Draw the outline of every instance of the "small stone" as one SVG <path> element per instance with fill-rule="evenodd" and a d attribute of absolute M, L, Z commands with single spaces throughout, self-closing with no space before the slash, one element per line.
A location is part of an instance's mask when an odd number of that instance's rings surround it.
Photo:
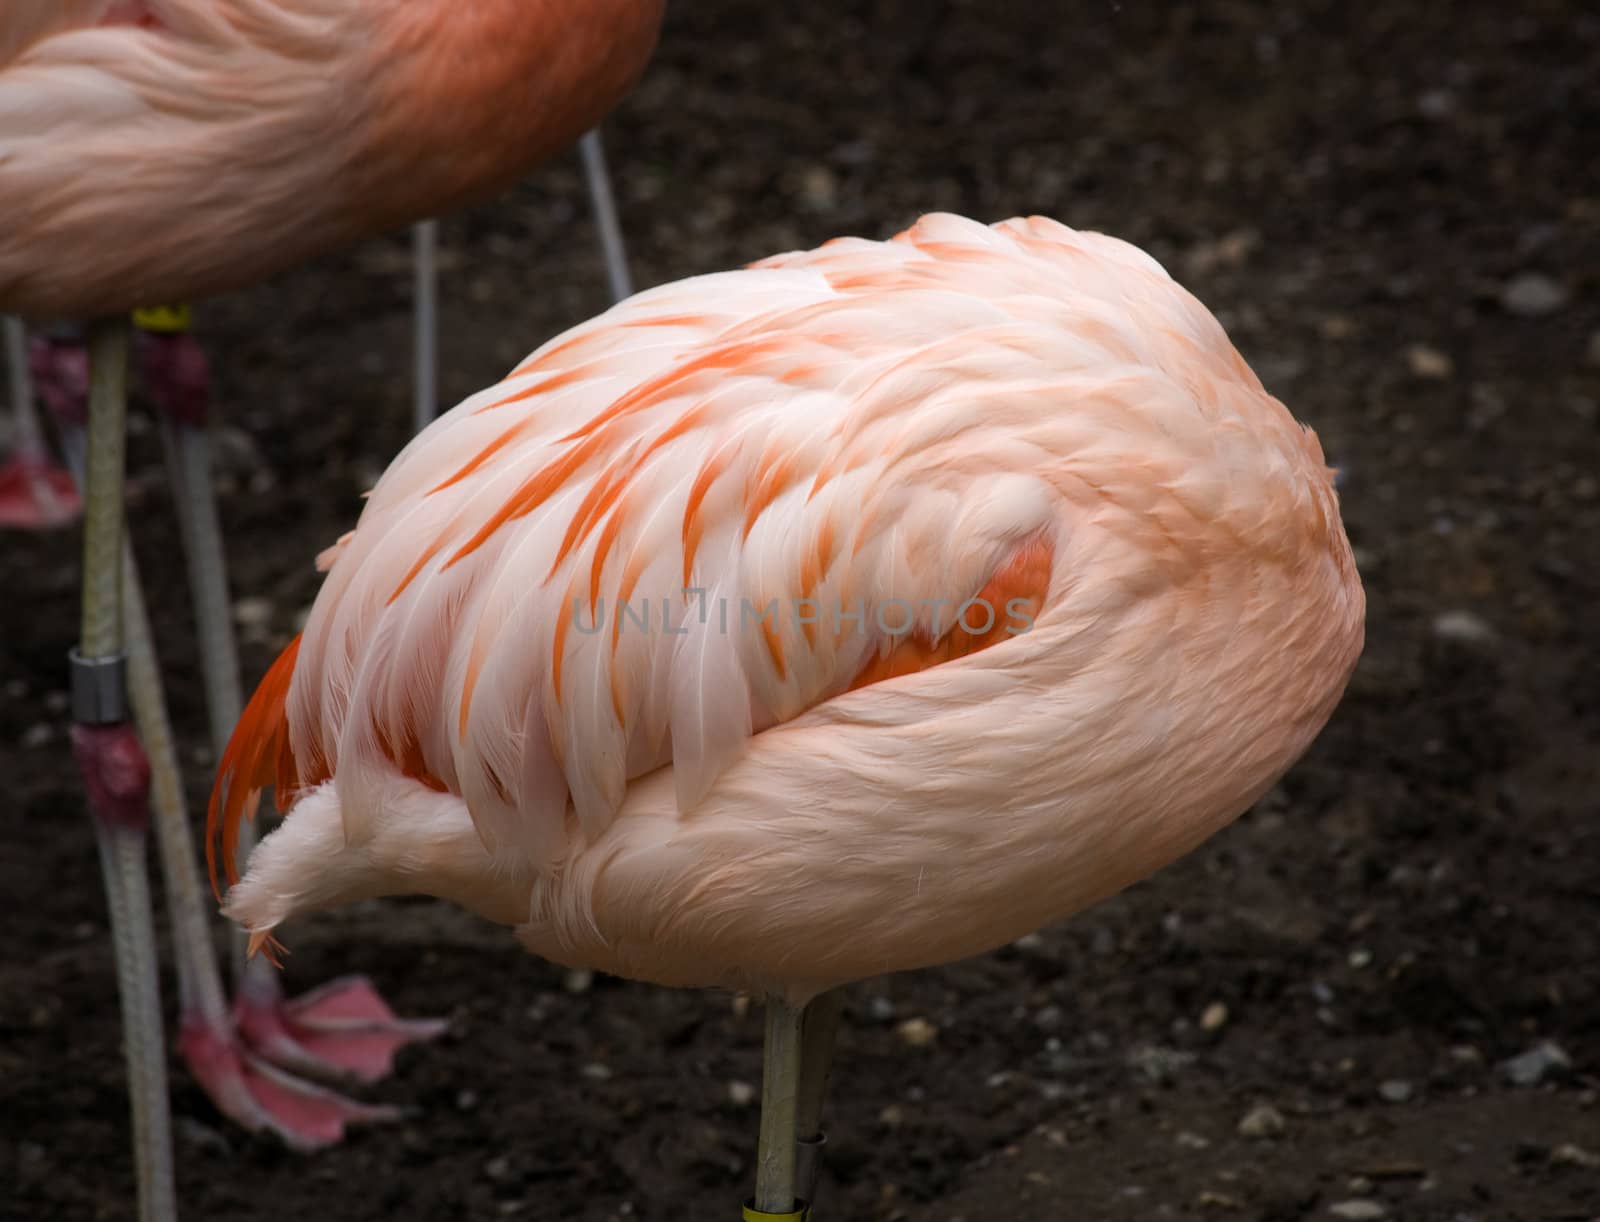
<path fill-rule="evenodd" d="M 1434 635 L 1442 640 L 1471 645 L 1485 645 L 1493 642 L 1497 637 L 1496 630 L 1484 619 L 1472 612 L 1462 609 L 1453 609 L 1438 613 L 1434 618 L 1432 627 Z"/>
<path fill-rule="evenodd" d="M 904 1122 L 904 1110 L 899 1105 L 891 1104 L 884 1107 L 878 1115 L 878 1122 L 885 1128 L 894 1129 L 899 1127 Z"/>
<path fill-rule="evenodd" d="M 234 621 L 242 628 L 264 628 L 273 616 L 273 605 L 269 599 L 258 597 L 248 597 L 237 600 L 233 606 Z"/>
<path fill-rule="evenodd" d="M 455 1105 L 459 1111 L 468 1112 L 474 1110 L 478 1102 L 478 1097 L 475 1091 L 463 1090 L 456 1094 Z"/>
<path fill-rule="evenodd" d="M 1063 1016 L 1060 1006 L 1048 1005 L 1036 1012 L 1034 1016 L 1034 1024 L 1043 1030 L 1055 1030 L 1060 1027 Z"/>
<path fill-rule="evenodd" d="M 1570 1143 L 1563 1143 L 1555 1148 L 1550 1155 L 1550 1162 L 1557 1165 L 1573 1166 L 1591 1169 L 1600 1168 L 1600 1155 Z"/>
<path fill-rule="evenodd" d="M 585 1078 L 592 1081 L 606 1081 L 612 1078 L 614 1072 L 607 1065 L 595 1062 L 584 1065 L 580 1071 L 581 1075 Z"/>
<path fill-rule="evenodd" d="M 25 730 L 21 736 L 20 745 L 25 749 L 34 749 L 50 743 L 55 738 L 55 730 L 53 726 L 47 723 L 36 723 Z"/>
<path fill-rule="evenodd" d="M 743 1019 L 748 1014 L 751 1006 L 751 999 L 749 995 L 744 993 L 738 993 L 733 996 L 730 1005 L 731 1011 L 735 1018 Z"/>
<path fill-rule="evenodd" d="M 1454 371 L 1454 365 L 1452 359 L 1444 353 L 1427 345 L 1415 344 L 1406 349 L 1406 357 L 1408 366 L 1412 374 L 1420 378 L 1431 380 L 1442 380 L 1450 377 Z"/>
<path fill-rule="evenodd" d="M 899 1037 L 906 1045 L 915 1048 L 929 1047 L 936 1039 L 938 1034 L 938 1028 L 926 1019 L 919 1016 L 902 1021 L 895 1029 Z"/>
<path fill-rule="evenodd" d="M 1560 309 L 1568 301 L 1568 292 L 1565 287 L 1549 277 L 1539 273 L 1525 272 L 1514 277 L 1503 287 L 1500 298 L 1501 305 L 1507 312 L 1524 317 L 1538 317 L 1548 315 Z"/>
<path fill-rule="evenodd" d="M 1208 1148 L 1210 1144 L 1209 1140 L 1202 1136 L 1191 1131 L 1184 1130 L 1178 1133 L 1175 1140 L 1179 1147 L 1185 1149 L 1200 1150 Z"/>
<path fill-rule="evenodd" d="M 868 999 L 866 1006 L 868 1017 L 876 1022 L 885 1023 L 893 1020 L 895 1009 L 893 1002 L 885 996 L 877 995 Z"/>
<path fill-rule="evenodd" d="M 1370 1200 L 1352 1199 L 1330 1205 L 1328 1211 L 1331 1215 L 1349 1222 L 1374 1222 L 1374 1220 L 1385 1218 L 1388 1214 L 1387 1208 L 1379 1202 Z"/>
<path fill-rule="evenodd" d="M 572 969 L 567 972 L 563 979 L 563 987 L 567 992 L 575 995 L 587 993 L 592 987 L 594 975 L 592 971 L 587 969 Z"/>
<path fill-rule="evenodd" d="M 739 1080 L 733 1080 L 728 1083 L 728 1094 L 730 1102 L 737 1107 L 744 1107 L 750 1105 L 756 1097 L 756 1089 L 752 1084 Z"/>
<path fill-rule="evenodd" d="M 1229 1017 L 1229 1010 L 1225 1002 L 1215 1001 L 1205 1007 L 1200 1018 L 1200 1027 L 1207 1032 L 1214 1032 L 1221 1029 L 1227 1022 Z"/>
<path fill-rule="evenodd" d="M 1037 933 L 1029 933 L 1015 940 L 1012 944 L 1013 949 L 1027 953 L 1041 951 L 1045 944 L 1042 936 Z"/>
<path fill-rule="evenodd" d="M 232 1148 L 225 1136 L 215 1128 L 186 1116 L 176 1116 L 173 1121 L 174 1132 L 180 1141 L 186 1145 L 207 1153 L 231 1156 Z"/>
<path fill-rule="evenodd" d="M 1529 1050 L 1502 1063 L 1500 1069 L 1513 1084 L 1519 1086 L 1533 1086 L 1552 1078 L 1561 1076 L 1571 1068 L 1571 1062 L 1564 1050 L 1551 1041 L 1544 1041 Z"/>
<path fill-rule="evenodd" d="M 1248 1139 L 1258 1140 L 1274 1138 L 1283 1134 L 1288 1126 L 1281 1112 L 1269 1105 L 1263 1104 L 1254 1108 L 1239 1121 L 1237 1128 L 1239 1135 Z"/>
<path fill-rule="evenodd" d="M 1240 1206 L 1238 1201 L 1229 1195 L 1211 1190 L 1204 1190 L 1197 1196 L 1197 1203 L 1201 1208 L 1215 1210 L 1237 1210 Z"/>
<path fill-rule="evenodd" d="M 1373 957 L 1372 952 L 1364 948 L 1357 948 L 1349 953 L 1347 960 L 1350 967 L 1357 970 L 1364 969 L 1371 964 Z"/>
<path fill-rule="evenodd" d="M 511 1178 L 512 1170 L 510 1158 L 504 1155 L 498 1155 L 485 1164 L 484 1173 L 487 1178 L 496 1183 L 503 1183 Z"/>
<path fill-rule="evenodd" d="M 1436 121 L 1446 118 L 1455 112 L 1457 105 L 1455 95 L 1447 89 L 1432 89 L 1420 94 L 1417 99 L 1417 107 L 1420 114 L 1425 118 Z"/>
<path fill-rule="evenodd" d="M 1130 1067 L 1140 1071 L 1152 1082 L 1165 1083 L 1174 1079 L 1179 1071 L 1187 1067 L 1197 1059 L 1194 1053 L 1162 1046 L 1145 1045 L 1134 1049 L 1126 1060 Z"/>
<path fill-rule="evenodd" d="M 1362 1175 L 1354 1175 L 1347 1182 L 1347 1188 L 1354 1196 L 1369 1196 L 1373 1189 L 1373 1181 Z"/>
<path fill-rule="evenodd" d="M 817 165 L 809 168 L 802 173 L 801 194 L 804 204 L 813 211 L 822 212 L 832 210 L 838 203 L 838 189 L 836 177 L 828 167 Z"/>
<path fill-rule="evenodd" d="M 1398 1104 L 1410 1101 L 1414 1093 L 1414 1089 L 1411 1083 L 1405 1080 L 1391 1079 L 1381 1083 L 1378 1088 L 1378 1093 L 1386 1102 Z"/>

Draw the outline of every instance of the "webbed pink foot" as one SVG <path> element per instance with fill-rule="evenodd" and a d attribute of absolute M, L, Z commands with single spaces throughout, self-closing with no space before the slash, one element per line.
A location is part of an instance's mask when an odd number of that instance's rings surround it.
<path fill-rule="evenodd" d="M 401 1113 L 393 1106 L 361 1103 L 328 1088 L 297 1077 L 250 1050 L 240 1031 L 220 1029 L 196 1013 L 184 1018 L 178 1046 L 195 1078 L 223 1114 L 251 1132 L 273 1131 L 293 1150 L 312 1151 L 341 1142 L 349 1125 L 397 1120 Z"/>
<path fill-rule="evenodd" d="M 35 530 L 49 529 L 67 524 L 76 519 L 81 511 L 81 501 L 71 474 L 55 463 L 44 450 L 28 447 L 18 449 L 9 460 L 0 465 L 0 528 Z"/>
<path fill-rule="evenodd" d="M 370 981 L 361 976 L 340 977 L 292 1000 L 283 999 L 272 976 L 267 988 L 249 965 L 235 1005 L 235 1017 L 244 1038 L 256 1052 L 282 1068 L 324 1080 L 354 1079 L 370 1084 L 391 1074 L 395 1053 L 408 1044 L 435 1038 L 448 1029 L 448 1021 L 437 1019 L 404 1019 L 397 1017 Z"/>

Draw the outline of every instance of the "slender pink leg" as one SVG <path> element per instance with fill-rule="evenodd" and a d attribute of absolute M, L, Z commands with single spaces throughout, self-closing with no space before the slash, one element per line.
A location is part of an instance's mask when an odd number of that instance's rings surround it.
<path fill-rule="evenodd" d="M 208 909 L 195 858 L 176 754 L 136 565 L 124 538 L 121 545 L 121 610 L 126 652 L 127 698 L 148 756 L 125 724 L 118 736 L 85 735 L 80 757 L 92 793 L 117 791 L 96 777 L 143 776 L 139 810 L 147 788 L 161 854 L 175 945 L 181 1016 L 179 1047 L 196 1078 L 223 1114 L 250 1131 L 272 1131 L 294 1149 L 311 1150 L 340 1141 L 349 1124 L 393 1120 L 397 1109 L 358 1102 L 287 1072 L 249 1044 L 227 1003 L 212 943 Z M 85 378 L 81 346 L 60 337 L 35 352 L 43 395 L 64 422 L 64 449 L 80 479 L 87 459 L 83 431 Z M 141 1130 L 169 1133 L 159 1003 L 153 992 L 132 992 L 126 984 L 123 995 L 137 999 L 137 1014 L 126 1005 L 130 1055 L 157 1068 L 132 1075 L 136 1118 L 143 1107 L 150 1116 Z M 101 838 L 114 916 L 114 929 L 122 929 L 114 914 L 137 906 L 139 894 L 148 912 L 148 889 L 144 880 L 142 823 L 136 841 L 120 824 Z M 359 1074 L 374 1063 L 369 1039 L 356 1039 L 355 1067 L 326 1066 L 327 1074 Z M 154 985 L 153 932 L 145 952 L 137 935 L 128 935 L 130 963 L 150 963 L 151 989 Z M 140 1167 L 168 1165 L 158 1154 L 141 1156 Z M 119 537 L 121 480 L 117 483 Z M 118 898 L 132 889 L 133 902 Z M 264 961 L 252 970 L 272 970 Z"/>
<path fill-rule="evenodd" d="M 0 528 L 37 530 L 55 527 L 76 520 L 82 508 L 72 475 L 51 458 L 34 406 L 21 320 L 6 316 L 1 322 L 14 436 L 11 458 L 0 464 Z"/>
<path fill-rule="evenodd" d="M 205 356 L 190 333 L 174 331 L 141 335 L 141 363 L 147 391 L 161 415 L 190 577 L 213 742 L 219 758 L 242 708 L 238 663 L 227 590 L 226 565 L 215 501 L 207 420 L 209 412 L 209 372 Z M 263 958 L 247 961 L 239 957 L 233 1017 L 237 1032 L 254 1052 L 284 1070 L 330 1081 L 346 1079 L 374 1082 L 390 1073 L 395 1053 L 408 1043 L 434 1038 L 448 1028 L 441 1020 L 404 1020 L 395 1016 L 370 982 L 360 977 L 343 977 L 291 1002 L 283 998 L 278 971 Z M 190 850 L 184 858 L 191 875 L 196 877 Z"/>
<path fill-rule="evenodd" d="M 71 653 L 73 752 L 84 778 L 101 858 L 122 1010 L 141 1222 L 170 1222 L 177 1216 L 156 949 L 145 866 L 150 769 L 127 720 L 120 556 L 123 548 L 123 489 L 125 437 L 127 330 L 122 323 L 99 323 L 92 336 L 95 362 L 87 463 L 87 509 L 84 537 L 82 621 L 79 647 Z"/>

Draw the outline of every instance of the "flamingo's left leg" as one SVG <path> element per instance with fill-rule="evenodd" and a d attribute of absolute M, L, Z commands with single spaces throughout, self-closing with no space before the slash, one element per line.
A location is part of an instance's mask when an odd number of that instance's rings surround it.
<path fill-rule="evenodd" d="M 209 432 L 209 372 L 204 354 L 191 334 L 175 323 L 140 335 L 141 363 L 147 392 L 160 413 L 190 579 L 213 743 L 219 759 L 242 709 L 237 652 L 232 629 L 225 560 L 213 486 Z M 235 929 L 236 975 L 234 1021 L 252 1050 L 283 1069 L 327 1080 L 351 1078 L 370 1083 L 390 1074 L 395 1053 L 409 1043 L 434 1038 L 448 1028 L 444 1020 L 406 1020 L 396 1017 L 368 979 L 344 976 L 292 1001 L 284 999 L 277 972 L 265 958 L 245 960 L 242 934 Z M 189 873 L 197 893 L 199 884 L 190 846 L 186 842 L 182 863 L 171 863 Z M 251 841 L 241 836 L 241 851 L 247 855 Z"/>
<path fill-rule="evenodd" d="M 127 329 L 121 322 L 101 322 L 92 331 L 93 386 L 89 406 L 81 636 L 72 656 L 72 749 L 85 780 L 101 858 L 121 1002 L 138 1182 L 138 1211 L 141 1222 L 171 1222 L 177 1214 L 156 948 L 145 859 L 151 771 L 127 718 L 122 582 Z"/>
<path fill-rule="evenodd" d="M 27 365 L 23 327 L 19 319 L 8 316 L 0 320 L 3 333 L 13 431 L 12 456 L 0 465 L 0 528 L 45 529 L 75 521 L 82 505 L 70 472 L 53 461 L 37 417 Z"/>

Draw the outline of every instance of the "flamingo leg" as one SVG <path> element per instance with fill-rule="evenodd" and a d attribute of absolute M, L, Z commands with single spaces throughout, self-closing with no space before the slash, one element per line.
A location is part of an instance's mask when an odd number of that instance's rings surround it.
<path fill-rule="evenodd" d="M 156 950 L 145 857 L 149 788 L 149 767 L 127 720 L 124 700 L 122 574 L 127 342 L 127 326 L 118 320 L 96 323 L 91 331 L 92 383 L 90 402 L 81 640 L 72 658 L 74 754 L 85 778 L 106 888 L 123 1019 L 138 1185 L 139 1216 L 142 1222 L 172 1222 L 177 1215 Z"/>
<path fill-rule="evenodd" d="M 762 1222 L 803 1222 L 804 1203 L 796 1199 L 797 1127 L 804 1010 L 775 995 L 768 999 L 765 1020 L 762 1092 L 755 1193 L 752 1203 L 746 1207 L 746 1219 L 754 1217 Z"/>
<path fill-rule="evenodd" d="M 180 790 L 173 795 L 171 820 L 159 819 L 170 891 L 185 910 L 181 919 L 174 911 L 174 931 L 185 935 L 179 963 L 188 960 L 205 984 L 190 993 L 184 1014 L 184 1050 L 198 1076 L 236 1071 L 223 1049 L 242 1040 L 254 1054 L 288 1073 L 274 1077 L 270 1098 L 260 1098 L 260 1066 L 238 1049 L 256 1107 L 229 1080 L 222 1083 L 247 1127 L 272 1127 L 297 1146 L 313 1147 L 340 1139 L 344 1122 L 389 1119 L 394 1111 L 360 1104 L 289 1076 L 302 1073 L 325 1081 L 352 1078 L 371 1083 L 390 1073 L 395 1053 L 408 1043 L 436 1037 L 449 1025 L 445 1021 L 397 1019 L 370 982 L 360 976 L 343 977 L 291 1002 L 284 999 L 277 972 L 266 959 L 245 960 L 242 936 L 236 931 L 236 990 L 232 1022 L 223 1011 L 220 986 L 207 933 L 206 908 Z M 225 560 L 212 477 L 208 415 L 209 377 L 203 353 L 186 331 L 142 335 L 149 388 L 158 401 L 190 581 L 213 744 L 219 757 L 242 710 L 237 651 L 232 629 Z M 149 722 L 169 744 L 164 754 L 176 783 L 177 764 L 153 651 L 149 657 Z"/>
<path fill-rule="evenodd" d="M 437 415 L 437 336 L 437 221 L 429 220 L 413 225 L 414 290 L 414 432 L 421 432 Z"/>
<path fill-rule="evenodd" d="M 436 417 L 438 401 L 438 278 L 437 269 L 438 221 L 430 220 L 413 225 L 413 297 L 414 303 L 413 430 L 418 433 Z M 607 275 L 608 287 L 614 301 L 621 301 L 634 292 L 610 178 L 598 129 L 585 133 L 578 145 Z"/>
<path fill-rule="evenodd" d="M 826 1138 L 821 1126 L 821 1116 L 837 1032 L 842 1012 L 843 996 L 841 991 L 833 990 L 813 1000 L 806 1008 L 803 1025 L 800 1073 L 796 1124 L 797 1145 L 796 1195 L 811 1207 L 815 1205 L 817 1176 Z"/>
<path fill-rule="evenodd" d="M 600 135 L 597 127 L 581 137 L 579 146 L 585 177 L 606 266 L 609 288 L 615 302 L 632 295 L 633 290 L 625 248 Z"/>
<path fill-rule="evenodd" d="M 79 497 L 69 472 L 52 462 L 35 409 L 27 366 L 23 326 L 19 319 L 8 316 L 0 319 L 8 377 L 8 395 L 13 423 L 13 451 L 10 459 L 0 465 L 0 528 L 43 529 L 70 523 L 81 509 Z"/>

